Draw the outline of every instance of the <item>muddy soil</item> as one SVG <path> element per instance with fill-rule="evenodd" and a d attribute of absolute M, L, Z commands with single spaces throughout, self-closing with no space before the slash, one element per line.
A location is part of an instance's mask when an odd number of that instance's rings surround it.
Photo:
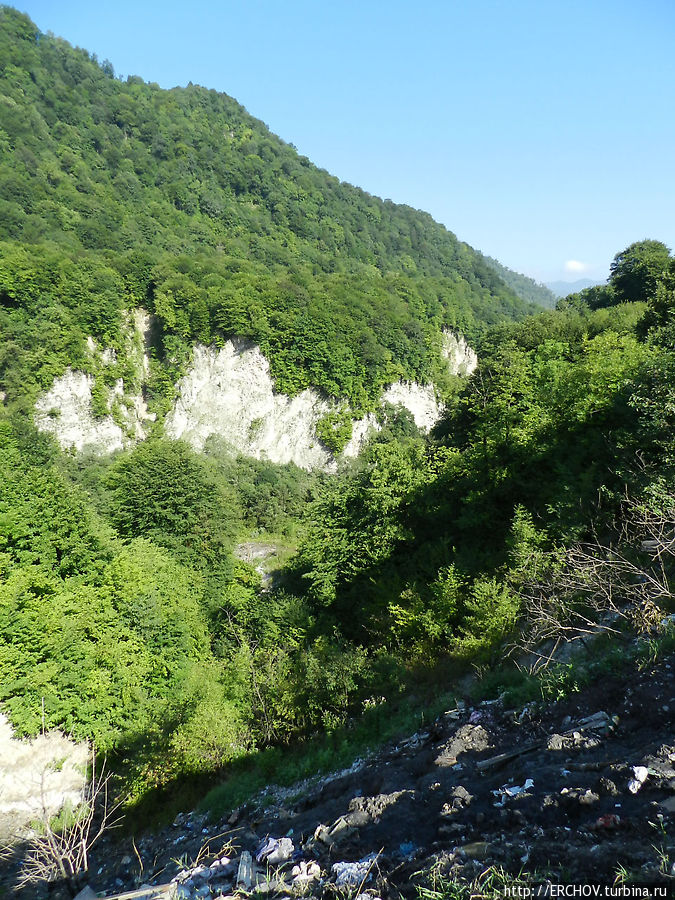
<path fill-rule="evenodd" d="M 278 791 L 273 805 L 247 805 L 214 824 L 194 814 L 180 815 L 174 825 L 157 834 L 136 836 L 135 843 L 104 844 L 93 853 L 90 883 L 95 891 L 121 892 L 145 883 L 165 883 L 198 861 L 206 865 L 225 852 L 232 860 L 229 877 L 210 889 L 227 894 L 234 888 L 241 853 L 259 851 L 266 837 L 290 837 L 294 855 L 274 873 L 281 881 L 269 882 L 269 865 L 258 865 L 263 891 L 286 890 L 294 864 L 317 862 L 322 880 L 309 884 L 314 897 L 331 890 L 339 871 L 332 868 L 338 862 L 356 862 L 375 854 L 363 889 L 383 898 L 417 896 L 417 885 L 427 882 L 431 871 L 469 882 L 489 866 L 497 866 L 514 876 L 524 872 L 555 882 L 602 882 L 611 885 L 623 870 L 646 882 L 675 883 L 675 656 L 671 656 L 641 672 L 609 678 L 564 701 L 542 707 L 532 704 L 520 710 L 506 709 L 500 700 L 448 711 L 424 731 L 389 746 L 347 772 L 297 791 Z M 209 884 L 196 878 L 185 883 L 183 896 L 209 896 Z"/>

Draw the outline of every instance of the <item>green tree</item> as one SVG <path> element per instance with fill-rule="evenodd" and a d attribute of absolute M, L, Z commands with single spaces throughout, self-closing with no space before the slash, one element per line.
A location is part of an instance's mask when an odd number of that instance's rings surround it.
<path fill-rule="evenodd" d="M 610 282 L 619 298 L 625 302 L 648 301 L 654 294 L 657 286 L 667 273 L 671 262 L 670 251 L 666 245 L 656 240 L 644 240 L 632 244 L 615 256 L 610 266 Z"/>

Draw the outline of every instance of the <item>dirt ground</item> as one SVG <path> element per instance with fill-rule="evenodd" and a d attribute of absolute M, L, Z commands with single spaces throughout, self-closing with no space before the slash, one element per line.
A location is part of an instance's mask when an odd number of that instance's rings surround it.
<path fill-rule="evenodd" d="M 242 855 L 248 851 L 254 861 L 252 883 L 262 893 L 284 893 L 303 884 L 312 896 L 335 892 L 335 883 L 382 898 L 419 897 L 418 887 L 445 877 L 468 882 L 490 867 L 498 867 L 514 877 L 524 873 L 556 882 L 592 882 L 612 883 L 626 876 L 653 883 L 675 884 L 675 657 L 671 656 L 639 672 L 606 679 L 562 702 L 507 710 L 500 700 L 448 711 L 424 731 L 389 746 L 347 772 L 296 792 L 280 791 L 272 805 L 248 804 L 214 824 L 195 814 L 184 814 L 162 832 L 104 844 L 93 853 L 90 883 L 95 892 L 118 892 L 179 877 L 181 897 L 227 895 L 236 888 Z M 289 838 L 265 859 L 265 838 Z M 285 849 L 290 858 L 278 864 L 270 862 Z M 310 868 L 320 879 L 297 880 Z M 335 865 L 366 861 L 351 870 Z M 211 869 L 204 868 L 224 856 L 228 859 Z M 354 880 L 339 881 L 350 870 Z"/>

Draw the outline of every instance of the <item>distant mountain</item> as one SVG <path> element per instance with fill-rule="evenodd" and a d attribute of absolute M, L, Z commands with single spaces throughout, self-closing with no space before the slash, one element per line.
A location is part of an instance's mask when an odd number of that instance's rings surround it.
<path fill-rule="evenodd" d="M 580 279 L 573 282 L 561 281 L 546 282 L 546 287 L 558 298 L 567 296 L 573 293 L 577 293 L 586 288 L 601 284 L 603 283 L 597 280 L 585 279 Z"/>
<path fill-rule="evenodd" d="M 481 254 L 484 260 L 500 277 L 518 297 L 525 301 L 549 308 L 554 308 L 557 295 L 550 288 L 525 275 L 516 272 L 503 265 L 493 258 Z"/>

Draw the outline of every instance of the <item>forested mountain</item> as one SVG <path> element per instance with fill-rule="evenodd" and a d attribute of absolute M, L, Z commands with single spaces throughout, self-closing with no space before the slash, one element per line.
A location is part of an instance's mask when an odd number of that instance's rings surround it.
<path fill-rule="evenodd" d="M 491 257 L 485 256 L 485 260 L 508 286 L 524 301 L 548 308 L 552 308 L 555 306 L 557 294 L 551 289 L 551 285 L 546 285 L 537 282 L 533 279 L 514 271 L 503 265 Z"/>
<path fill-rule="evenodd" d="M 426 381 L 432 376 L 440 328 L 450 325 L 472 336 L 489 324 L 526 314 L 528 308 L 480 256 L 425 213 L 375 198 L 318 169 L 226 95 L 193 85 L 166 91 L 132 76 L 120 83 L 109 64 L 101 66 L 87 52 L 41 32 L 28 18 L 6 7 L 0 12 L 0 209 L 2 325 L 14 349 L 0 361 L 0 378 L 11 402 L 21 385 L 37 381 L 43 388 L 67 361 L 79 362 L 86 333 L 109 345 L 118 345 L 121 308 L 142 304 L 154 314 L 160 327 L 158 357 L 174 356 L 194 339 L 206 343 L 230 335 L 255 340 L 269 358 L 278 387 L 291 395 L 310 384 L 365 409 L 384 385 L 402 377 Z M 22 365 L 39 334 L 45 360 Z M 51 338 L 55 309 L 60 317 L 59 337 Z M 30 310 L 29 322 L 22 320 L 18 310 Z"/>
<path fill-rule="evenodd" d="M 623 548 L 629 509 L 672 521 L 675 267 L 670 250 L 658 241 L 640 241 L 616 255 L 608 285 L 582 292 L 536 315 L 481 256 L 423 213 L 376 199 L 312 166 L 227 96 L 195 86 L 167 91 L 133 78 L 120 83 L 109 66 L 39 30 L 23 15 L 3 7 L 0 23 L 0 703 L 21 733 L 54 726 L 91 739 L 110 756 L 134 797 L 186 775 L 219 772 L 247 753 L 338 730 L 348 717 L 379 700 L 384 708 L 444 660 L 484 665 L 499 655 L 502 642 L 532 627 L 531 586 L 551 583 L 562 618 L 580 602 L 555 582 L 571 546 L 594 535 Z M 215 439 L 198 452 L 162 432 L 162 420 L 195 343 L 220 346 L 231 336 L 258 343 L 269 359 L 277 388 L 293 396 L 310 384 L 354 410 L 380 416 L 363 453 L 332 476 L 240 457 Z M 142 306 L 154 321 L 144 399 L 159 416 L 146 441 L 107 456 L 64 452 L 34 425 L 35 400 L 70 366 L 92 378 L 94 414 L 105 413 L 88 338 L 108 353 L 108 381 L 134 381 L 128 350 L 128 311 Z M 426 381 L 437 376 L 442 329 L 468 333 L 479 354 L 478 370 L 447 390 L 444 419 L 425 435 L 405 411 L 378 407 L 381 388 L 399 379 Z M 245 554 L 259 545 L 274 547 L 276 572 L 264 580 Z"/>

